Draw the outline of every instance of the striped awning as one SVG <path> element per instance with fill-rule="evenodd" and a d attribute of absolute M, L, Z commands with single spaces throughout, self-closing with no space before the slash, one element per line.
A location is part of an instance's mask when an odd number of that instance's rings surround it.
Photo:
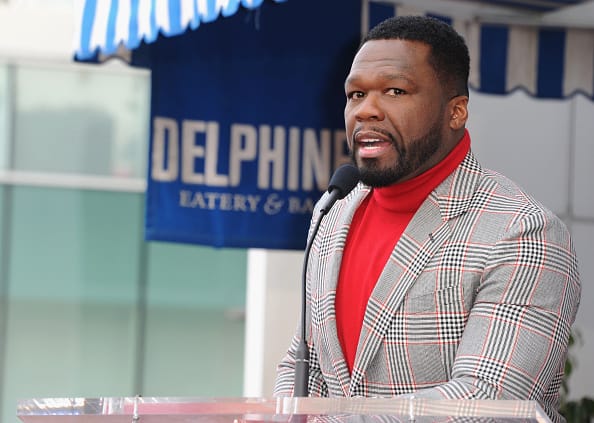
<path fill-rule="evenodd" d="M 343 0 L 361 4 L 361 32 L 365 33 L 370 27 L 389 16 L 409 14 L 427 14 L 449 22 L 465 37 L 471 54 L 470 85 L 478 91 L 495 94 L 506 94 L 518 89 L 540 98 L 563 98 L 579 93 L 594 99 L 594 0 L 479 0 L 475 1 L 443 0 Z M 85 0 L 81 3 L 79 31 L 76 38 L 75 59 L 85 61 L 105 58 L 114 55 L 125 57 L 143 42 L 152 44 L 160 35 L 173 36 L 197 28 L 204 23 L 235 14 L 240 8 L 255 9 L 261 6 L 264 0 Z M 338 3 L 321 1 L 307 5 L 310 9 L 332 8 L 338 22 L 344 9 Z M 280 3 L 287 0 L 265 0 Z M 572 27 L 571 22 L 579 23 Z"/>
<path fill-rule="evenodd" d="M 80 23 L 76 37 L 75 59 L 83 61 L 95 58 L 98 54 L 110 56 L 122 49 L 132 50 L 139 46 L 141 42 L 152 43 L 157 39 L 158 35 L 171 36 L 179 35 L 188 29 L 196 29 L 203 23 L 211 22 L 220 17 L 227 17 L 236 13 L 240 7 L 255 9 L 261 6 L 264 0 L 91 0 L 86 0 L 80 3 Z M 287 0 L 272 0 L 279 3 Z"/>

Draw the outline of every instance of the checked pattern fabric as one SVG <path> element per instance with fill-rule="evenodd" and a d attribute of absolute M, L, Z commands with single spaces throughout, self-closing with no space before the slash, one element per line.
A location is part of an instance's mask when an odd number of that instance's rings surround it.
<path fill-rule="evenodd" d="M 337 335 L 334 303 L 342 255 L 350 223 L 357 207 L 370 192 L 370 188 L 360 183 L 344 200 L 339 201 L 324 219 L 312 247 L 307 273 L 308 341 L 311 351 L 309 388 L 310 396 L 353 397 L 408 397 L 435 399 L 481 399 L 536 400 L 553 422 L 564 421 L 557 410 L 569 335 L 579 305 L 580 287 L 576 258 L 569 232 L 561 220 L 504 176 L 481 167 L 470 151 L 457 169 L 433 191 L 420 207 L 395 247 L 372 293 L 367 306 L 352 374 L 348 370 Z M 292 396 L 295 356 L 299 334 L 298 330 L 285 357 L 278 366 L 275 396 Z"/>

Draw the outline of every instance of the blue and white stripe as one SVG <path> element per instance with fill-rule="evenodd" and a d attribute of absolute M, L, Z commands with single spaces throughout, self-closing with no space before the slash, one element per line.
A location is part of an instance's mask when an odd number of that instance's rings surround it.
<path fill-rule="evenodd" d="M 564 98 L 580 93 L 594 100 L 594 31 L 577 28 L 562 28 L 515 25 L 491 24 L 445 16 L 431 15 L 453 25 L 455 29 L 465 37 L 468 45 L 471 59 L 470 86 L 478 91 L 495 94 L 505 94 L 520 89 L 538 98 Z M 367 0 L 367 20 L 362 20 L 362 32 L 388 17 L 396 15 L 421 15 L 430 13 L 408 7 L 391 5 L 373 0 Z"/>
<path fill-rule="evenodd" d="M 159 33 L 168 36 L 178 35 L 188 29 L 196 29 L 202 23 L 214 21 L 220 16 L 227 17 L 236 13 L 241 6 L 250 9 L 254 9 L 260 7 L 264 0 L 97 0 L 84 0 L 80 5 L 79 13 L 81 25 L 77 25 L 78 34 L 75 39 L 75 56 L 77 60 L 86 60 L 94 58 L 97 53 L 108 55 L 116 53 L 120 47 L 131 50 L 139 46 L 143 40 L 147 43 L 154 42 Z M 272 0 L 279 3 L 287 0 Z"/>
<path fill-rule="evenodd" d="M 467 39 L 471 60 L 470 86 L 479 91 L 496 94 L 507 94 L 519 88 L 538 98 L 563 98 L 580 93 L 594 100 L 594 31 L 580 28 L 561 28 L 481 23 L 467 18 L 432 15 L 453 25 Z M 93 60 L 99 52 L 105 56 L 122 53 L 121 49 L 131 50 L 139 46 L 142 41 L 149 43 L 155 41 L 159 33 L 168 36 L 178 35 L 189 29 L 197 29 L 200 24 L 235 14 L 241 6 L 251 9 L 258 8 L 265 0 L 80 0 L 78 33 L 76 37 L 75 56 L 77 60 Z M 384 18 L 395 15 L 428 14 L 424 11 L 408 6 L 394 6 L 378 0 L 363 0 L 361 27 L 362 34 Z M 272 0 L 279 3 L 287 0 Z"/>

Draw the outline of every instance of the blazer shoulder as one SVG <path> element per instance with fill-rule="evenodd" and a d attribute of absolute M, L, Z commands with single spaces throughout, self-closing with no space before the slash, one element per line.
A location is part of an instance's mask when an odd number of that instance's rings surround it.
<path fill-rule="evenodd" d="M 555 213 L 525 190 L 517 183 L 499 172 L 482 167 L 470 150 L 462 163 L 457 168 L 434 192 L 442 214 L 445 219 L 450 219 L 466 214 L 470 217 L 475 215 L 483 224 L 498 222 L 497 227 L 509 227 L 527 219 L 543 225 L 547 224 L 556 226 L 560 231 L 566 231 L 565 225 Z"/>

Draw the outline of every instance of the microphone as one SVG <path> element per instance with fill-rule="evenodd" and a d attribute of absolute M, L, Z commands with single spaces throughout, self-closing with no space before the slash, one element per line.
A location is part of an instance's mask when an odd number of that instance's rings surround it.
<path fill-rule="evenodd" d="M 329 183 L 328 189 L 329 197 L 328 195 L 320 209 L 321 216 L 327 214 L 331 208 L 338 199 L 342 199 L 356 186 L 359 181 L 360 177 L 358 168 L 351 164 L 344 164 L 338 168 L 332 176 Z"/>
<path fill-rule="evenodd" d="M 323 202 L 312 233 L 309 239 L 305 249 L 302 273 L 301 323 L 301 338 L 295 356 L 294 391 L 294 397 L 307 397 L 309 393 L 308 387 L 309 371 L 309 349 L 306 340 L 306 282 L 307 266 L 312 245 L 320 226 L 322 219 L 336 202 L 337 200 L 342 199 L 356 186 L 360 178 L 359 171 L 356 166 L 349 164 L 345 164 L 336 169 L 330 180 L 327 192 L 329 195 L 322 198 Z"/>

